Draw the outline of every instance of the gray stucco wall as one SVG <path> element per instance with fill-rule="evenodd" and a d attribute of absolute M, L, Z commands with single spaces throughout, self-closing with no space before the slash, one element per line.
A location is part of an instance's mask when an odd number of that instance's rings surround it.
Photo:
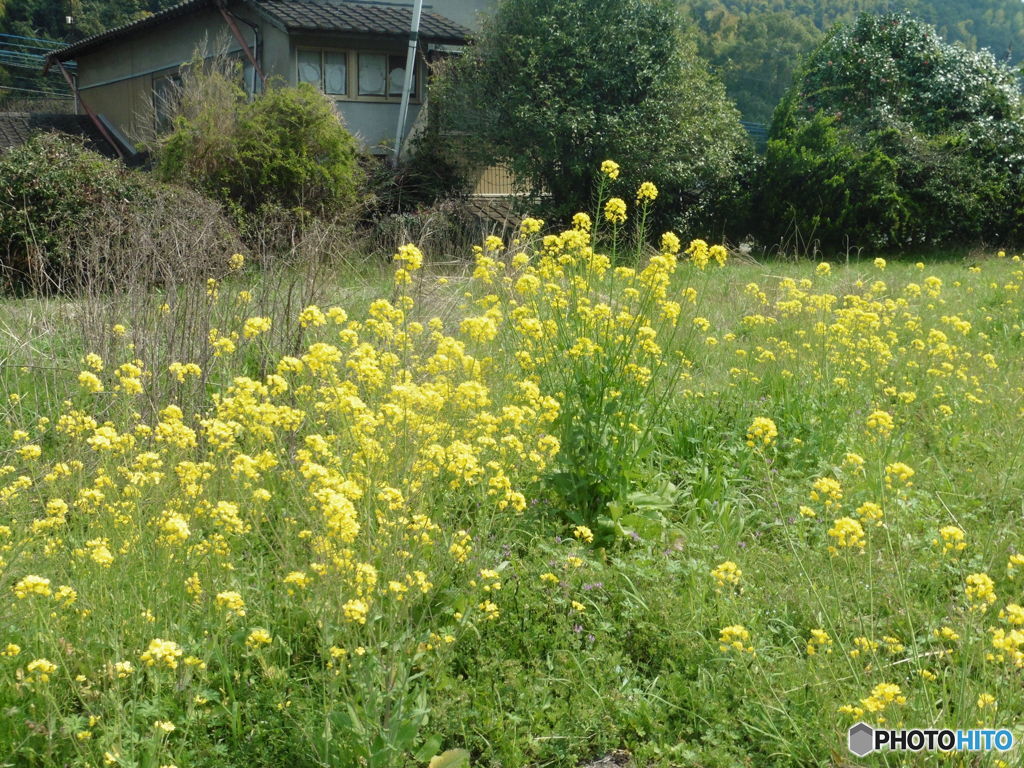
<path fill-rule="evenodd" d="M 356 136 L 367 149 L 379 154 L 394 146 L 400 105 L 396 103 L 379 104 L 375 103 L 337 101 L 336 106 L 348 130 Z M 421 106 L 410 104 L 406 130 L 407 132 L 419 113 Z"/>

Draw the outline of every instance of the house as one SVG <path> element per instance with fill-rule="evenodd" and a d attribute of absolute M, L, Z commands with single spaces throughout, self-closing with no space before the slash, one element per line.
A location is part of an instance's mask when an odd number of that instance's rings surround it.
<path fill-rule="evenodd" d="M 395 146 L 413 11 L 411 2 L 316 0 L 187 0 L 152 16 L 87 38 L 50 53 L 46 65 L 60 68 L 75 92 L 80 107 L 98 127 L 117 141 L 150 133 L 163 119 L 164 96 L 201 43 L 227 38 L 229 54 L 244 63 L 244 86 L 250 94 L 261 90 L 269 77 L 288 83 L 311 82 L 331 98 L 350 131 L 374 154 L 387 154 Z M 423 5 L 417 55 L 403 136 L 408 134 L 426 100 L 427 62 L 466 43 L 479 24 L 480 16 L 495 6 L 498 0 L 431 0 Z M 75 62 L 74 74 L 65 63 Z"/>

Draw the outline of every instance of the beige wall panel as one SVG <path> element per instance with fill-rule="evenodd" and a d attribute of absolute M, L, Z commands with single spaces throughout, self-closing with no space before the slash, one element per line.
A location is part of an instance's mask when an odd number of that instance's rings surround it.
<path fill-rule="evenodd" d="M 78 82 L 82 99 L 96 112 L 104 115 L 124 132 L 135 135 L 141 127 L 137 119 L 142 115 L 149 115 L 154 79 L 174 72 L 183 63 L 190 61 L 197 48 L 205 39 L 208 53 L 212 53 L 218 44 L 224 44 L 229 52 L 240 52 L 240 47 L 220 13 L 215 10 L 204 10 L 186 17 L 168 20 L 160 26 L 126 38 L 113 40 L 78 58 Z M 253 14 L 236 8 L 237 17 L 259 24 L 261 49 L 271 46 L 270 57 L 287 61 L 288 40 L 286 35 Z M 240 22 L 239 29 L 248 45 L 252 45 L 254 37 L 252 28 Z M 259 56 L 266 61 L 267 51 L 262 49 Z"/>

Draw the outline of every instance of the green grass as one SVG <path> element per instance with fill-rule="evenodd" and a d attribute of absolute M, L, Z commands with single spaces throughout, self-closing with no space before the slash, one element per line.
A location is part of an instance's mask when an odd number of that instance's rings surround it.
<path fill-rule="evenodd" d="M 163 314 L 159 294 L 86 307 L 82 300 L 0 302 L 0 329 L 9 340 L 0 367 L 5 489 L 30 476 L 32 487 L 0 493 L 0 525 L 7 525 L 0 584 L 0 646 L 16 642 L 21 653 L 0 658 L 0 764 L 58 766 L 421 765 L 442 749 L 464 747 L 481 766 L 573 766 L 623 748 L 642 766 L 846 766 L 845 729 L 857 718 L 916 727 L 1011 727 L 1022 707 L 1013 612 L 1024 566 L 1008 575 L 1008 559 L 1020 549 L 1024 313 L 1022 264 L 1009 258 L 945 258 L 934 264 L 852 262 L 819 276 L 812 265 L 731 261 L 702 270 L 681 259 L 667 297 L 694 286 L 673 336 L 656 319 L 657 297 L 642 295 L 635 303 L 660 330 L 665 361 L 682 352 L 689 364 L 657 366 L 651 387 L 634 387 L 622 371 L 641 354 L 625 341 L 582 363 L 566 353 L 579 336 L 608 330 L 542 301 L 533 310 L 557 329 L 531 348 L 542 393 L 559 396 L 562 417 L 502 423 L 497 433 L 532 444 L 549 430 L 562 440 L 561 457 L 538 473 L 511 448 L 479 442 L 485 420 L 507 406 L 532 407 L 517 388 L 524 337 L 504 320 L 492 340 L 459 331 L 461 318 L 526 300 L 500 281 L 508 255 L 492 254 L 495 282 L 423 268 L 408 288 L 391 284 L 391 269 L 344 270 L 314 284 L 251 271 L 221 282 L 218 298 L 177 295 Z M 303 356 L 318 341 L 346 349 L 331 373 L 284 373 L 289 390 L 249 399 L 234 377 L 264 378 L 284 355 Z M 344 307 L 384 373 L 382 385 L 367 383 L 333 321 L 303 329 L 296 318 L 305 304 Z M 483 470 L 526 494 L 522 513 L 445 464 L 460 439 L 500 468 Z M 57 422 L 74 408 L 137 438 L 125 451 L 97 451 Z M 359 485 L 363 496 L 345 489 L 361 531 L 343 546 L 332 542 L 323 492 L 346 481 Z M 396 333 L 437 316 L 467 356 L 439 373 L 426 362 L 438 348 L 428 329 L 406 345 Z M 145 429 L 173 401 L 200 435 L 197 448 L 153 442 Z M 865 547 L 838 547 L 829 529 L 868 500 L 881 504 L 883 525 L 864 522 Z M 247 316 L 271 316 L 274 330 L 213 357 L 205 331 L 238 332 Z M 74 587 L 78 600 L 65 607 L 51 596 L 15 597 L 13 586 L 31 573 Z M 140 659 L 152 638 L 174 639 L 184 650 L 177 670 Z M 84 353 L 101 352 L 105 393 L 88 394 L 76 382 Z M 143 358 L 143 395 L 114 391 L 116 366 Z M 989 574 L 997 599 L 972 612 L 964 587 L 968 574 Z M 486 384 L 488 400 L 469 404 L 431 389 L 465 381 Z M 204 418 L 242 423 L 234 444 L 220 449 L 200 424 Z M 746 432 L 755 416 L 773 419 L 779 434 L 769 446 L 749 447 Z M 201 379 L 177 382 L 165 369 L 189 349 L 204 370 Z M 813 482 L 825 476 L 842 483 L 841 509 L 810 499 Z M 191 496 L 174 467 L 209 460 L 210 475 Z M 386 586 L 418 570 L 432 583 L 398 601 Z M 237 504 L 246 530 L 233 532 L 208 509 L 223 499 Z M 265 452 L 278 462 L 249 476 L 232 469 L 233 458 Z M 293 430 L 252 403 L 296 408 L 305 420 Z M 753 652 L 720 649 L 720 631 L 738 624 Z M 189 539 L 169 543 L 161 522 L 171 512 L 188 521 Z M 53 497 L 68 502 L 65 521 L 32 529 Z M 966 548 L 944 554 L 938 530 L 947 525 L 963 529 Z M 885 485 L 886 467 L 899 461 L 913 468 L 912 486 Z M 28 662 L 40 657 L 58 665 L 49 682 L 29 682 Z M 740 584 L 719 586 L 710 572 L 725 560 L 741 568 Z M 595 302 L 621 300 L 600 279 L 577 289 Z M 892 414 L 892 435 L 871 434 L 866 419 L 876 409 Z M 247 615 L 232 614 L 214 599 L 226 589 L 243 594 Z M 432 442 L 450 451 L 436 471 L 416 463 Z M 937 757 L 868 758 L 866 765 L 930 765 Z M 371 594 L 363 625 L 342 610 L 346 601 Z M 895 684 L 901 696 L 873 712 L 872 689 Z M 380 325 L 404 294 L 414 305 L 389 330 Z M 353 559 L 376 568 L 377 584 L 368 589 L 351 568 Z M 449 553 L 464 528 L 473 538 L 465 563 Z M 368 410 L 329 400 L 350 384 Z M 394 394 L 406 370 L 420 389 L 406 402 Z M 375 494 L 384 488 L 400 489 L 405 502 L 392 510 Z M 113 567 L 95 561 L 96 538 L 109 538 Z M 311 586 L 290 591 L 282 578 L 294 570 L 308 574 Z M 831 642 L 812 655 L 806 651 L 813 630 L 825 630 Z M 69 476 L 45 480 L 55 463 L 81 461 Z M 438 527 L 419 540 L 414 515 L 426 514 Z M 931 276 L 943 283 L 934 295 L 907 288 Z M 266 647 L 245 645 L 256 626 L 274 637 Z M 843 467 L 847 452 L 864 457 L 863 474 Z M 205 588 L 196 600 L 183 585 L 194 572 Z M 134 462 L 148 450 L 163 466 L 142 470 Z M 952 765 L 995 765 L 995 756 L 974 756 Z M 593 467 L 610 467 L 621 476 L 597 483 Z M 592 545 L 572 535 L 582 522 L 596 534 Z M 135 669 L 121 679 L 108 664 L 124 659 Z M 41 445 L 40 459 L 18 455 L 23 444 Z M 993 647 L 994 628 L 1010 635 L 1002 650 Z M 978 709 L 981 694 L 992 694 L 999 708 Z M 960 636 L 956 642 L 932 634 L 945 625 Z M 87 486 L 106 494 L 95 503 L 81 496 Z M 630 420 L 648 436 L 631 438 Z"/>

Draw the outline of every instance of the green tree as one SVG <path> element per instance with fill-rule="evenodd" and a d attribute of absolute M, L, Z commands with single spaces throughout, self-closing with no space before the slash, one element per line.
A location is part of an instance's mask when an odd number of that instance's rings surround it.
<path fill-rule="evenodd" d="M 545 209 L 561 216 L 589 207 L 597 168 L 604 159 L 615 159 L 623 168 L 622 190 L 651 179 L 664 194 L 658 205 L 674 219 L 693 212 L 693 192 L 703 202 L 714 200 L 735 172 L 747 139 L 720 82 L 701 63 L 676 5 L 669 0 L 504 0 L 486 23 L 475 45 L 438 85 L 443 120 L 469 137 L 466 148 L 482 163 L 504 163 L 528 189 L 551 196 Z"/>
<path fill-rule="evenodd" d="M 806 60 L 775 116 L 756 210 L 762 217 L 762 232 L 770 239 L 785 237 L 790 227 L 832 249 L 849 244 L 891 248 L 959 241 L 1006 240 L 1019 233 L 1018 215 L 1024 171 L 1024 104 L 1016 74 L 987 52 L 971 52 L 960 46 L 944 44 L 931 26 L 905 15 L 864 15 L 852 27 L 837 26 Z"/>

